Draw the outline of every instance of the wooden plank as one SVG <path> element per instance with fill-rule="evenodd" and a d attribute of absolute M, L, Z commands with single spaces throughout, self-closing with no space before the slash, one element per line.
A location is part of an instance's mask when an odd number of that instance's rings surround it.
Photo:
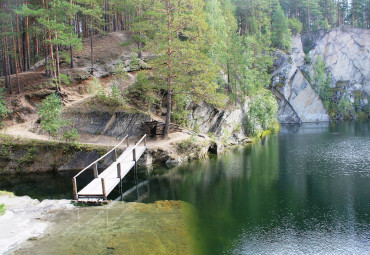
<path fill-rule="evenodd" d="M 103 195 L 102 190 L 101 184 L 101 180 L 100 178 L 96 178 L 92 181 L 85 187 L 79 192 L 77 193 L 79 196 L 82 195 L 87 195 L 92 194 Z"/>

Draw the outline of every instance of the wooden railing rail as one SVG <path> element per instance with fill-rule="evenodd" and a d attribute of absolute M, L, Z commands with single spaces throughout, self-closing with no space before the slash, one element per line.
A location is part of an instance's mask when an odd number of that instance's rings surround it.
<path fill-rule="evenodd" d="M 98 159 L 93 162 L 82 170 L 75 176 L 74 175 L 75 179 L 77 177 L 83 172 L 88 169 L 92 166 L 97 163 L 108 155 L 112 152 L 115 151 L 116 154 L 116 151 L 117 147 L 121 145 L 127 138 L 128 141 L 127 136 L 128 138 L 127 134 L 120 143 L 115 146 L 115 147 L 105 154 Z M 128 142 L 127 144 L 129 145 Z M 115 157 L 116 159 L 116 156 Z"/>

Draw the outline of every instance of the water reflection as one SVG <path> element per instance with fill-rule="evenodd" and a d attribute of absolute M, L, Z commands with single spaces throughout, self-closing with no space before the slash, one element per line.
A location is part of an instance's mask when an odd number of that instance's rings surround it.
<path fill-rule="evenodd" d="M 369 122 L 355 122 L 307 124 L 299 126 L 284 126 L 278 135 L 270 136 L 255 144 L 244 149 L 235 150 L 217 159 L 210 159 L 174 169 L 164 176 L 154 176 L 149 181 L 151 193 L 146 202 L 164 199 L 172 199 L 183 200 L 192 204 L 198 209 L 200 219 L 197 230 L 204 245 L 201 254 L 258 254 L 337 253 L 347 253 L 364 254 L 369 250 L 370 236 L 370 199 L 367 192 L 370 188 L 370 152 Z"/>

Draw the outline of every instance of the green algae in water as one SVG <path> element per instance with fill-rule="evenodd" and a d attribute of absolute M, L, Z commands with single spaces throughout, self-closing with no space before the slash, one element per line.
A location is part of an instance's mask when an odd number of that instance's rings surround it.
<path fill-rule="evenodd" d="M 35 241 L 29 242 L 19 249 L 11 253 L 14 254 L 170 254 L 199 254 L 196 250 L 199 246 L 194 238 L 188 223 L 194 221 L 196 214 L 194 208 L 190 205 L 184 202 L 178 201 L 158 201 L 151 204 L 133 203 L 113 202 L 106 206 L 98 207 L 76 208 L 72 210 L 59 212 L 53 218 L 53 225 L 48 231 L 45 236 Z"/>

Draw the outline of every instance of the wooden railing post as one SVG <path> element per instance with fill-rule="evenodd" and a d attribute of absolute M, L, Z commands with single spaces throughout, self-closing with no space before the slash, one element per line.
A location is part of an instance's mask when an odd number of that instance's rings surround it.
<path fill-rule="evenodd" d="M 121 174 L 121 163 L 118 163 L 117 166 L 117 177 L 121 178 L 119 179 L 121 180 L 122 179 Z"/>
<path fill-rule="evenodd" d="M 96 162 L 93 166 L 94 177 L 97 178 L 98 178 L 98 171 L 97 164 Z"/>
<path fill-rule="evenodd" d="M 115 163 L 117 159 L 117 152 L 116 151 L 118 150 L 114 149 L 113 160 Z"/>
<path fill-rule="evenodd" d="M 104 198 L 104 200 L 108 200 L 107 199 L 106 191 L 105 182 L 104 178 L 101 179 L 102 185 L 102 190 Z"/>
<path fill-rule="evenodd" d="M 77 178 L 73 177 L 73 189 L 74 197 L 77 201 L 78 198 L 77 191 L 77 184 L 76 179 Z"/>
<path fill-rule="evenodd" d="M 134 148 L 133 151 L 133 162 L 134 160 L 136 164 L 136 148 Z"/>

